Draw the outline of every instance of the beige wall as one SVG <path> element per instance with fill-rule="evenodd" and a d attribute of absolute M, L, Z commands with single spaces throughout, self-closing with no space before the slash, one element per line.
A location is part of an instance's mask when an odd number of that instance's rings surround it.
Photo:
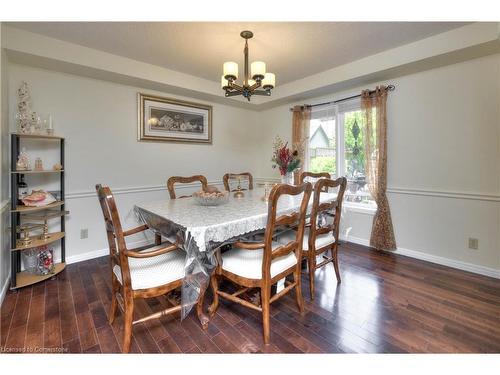
<path fill-rule="evenodd" d="M 494 269 L 500 277 L 500 246 L 499 239 L 500 217 L 500 196 L 499 167 L 500 147 L 499 85 L 500 55 L 495 55 L 401 77 L 383 83 L 394 83 L 397 89 L 389 95 L 388 106 L 388 181 L 389 195 L 398 245 L 402 253 L 434 261 L 446 262 L 451 265 L 488 272 Z M 259 120 L 262 148 L 270 150 L 274 136 L 278 134 L 289 140 L 291 136 L 291 114 L 288 110 L 291 105 L 285 105 L 259 113 Z M 350 228 L 350 240 L 367 243 L 371 227 L 371 215 L 348 211 L 344 223 L 344 229 Z M 276 172 L 272 170 L 267 151 L 261 155 L 258 172 L 260 176 L 276 176 Z M 360 92 L 361 88 L 310 100 L 307 103 L 317 103 L 334 98 L 340 98 Z M 467 237 L 479 238 L 479 250 L 471 250 L 467 248 Z"/>

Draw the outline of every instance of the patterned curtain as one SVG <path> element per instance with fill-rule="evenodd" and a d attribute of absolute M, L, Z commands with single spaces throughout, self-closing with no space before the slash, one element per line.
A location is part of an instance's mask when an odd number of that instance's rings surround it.
<path fill-rule="evenodd" d="M 387 91 L 385 86 L 381 86 L 376 88 L 375 92 L 370 93 L 370 90 L 363 90 L 361 97 L 361 105 L 365 123 L 364 131 L 365 143 L 365 167 L 367 178 L 368 187 L 377 205 L 377 210 L 374 216 L 371 236 L 369 245 L 377 249 L 396 250 L 396 243 L 393 228 L 389 204 L 386 194 L 387 180 L 387 122 L 386 113 Z"/>
<path fill-rule="evenodd" d="M 311 113 L 311 108 L 306 106 L 296 106 L 293 108 L 292 129 L 292 147 L 298 151 L 301 162 L 298 170 L 294 171 L 294 184 L 299 184 L 300 174 L 306 164 L 306 149 L 308 146 L 309 133 Z"/>

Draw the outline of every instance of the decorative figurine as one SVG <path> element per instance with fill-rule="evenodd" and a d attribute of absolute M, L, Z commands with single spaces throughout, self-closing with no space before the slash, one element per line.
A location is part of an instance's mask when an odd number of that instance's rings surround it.
<path fill-rule="evenodd" d="M 42 122 L 40 117 L 36 112 L 32 112 L 31 117 L 31 122 L 30 133 L 33 134 L 41 134 L 42 132 Z"/>
<path fill-rule="evenodd" d="M 29 134 L 31 131 L 32 120 L 31 101 L 30 91 L 27 83 L 23 81 L 20 87 L 17 92 L 18 94 L 18 112 L 16 115 L 16 119 L 18 123 L 18 129 L 19 133 L 24 134 Z"/>
<path fill-rule="evenodd" d="M 63 167 L 60 163 L 56 163 L 55 165 L 54 163 L 53 170 L 59 171 L 63 169 Z"/>
<path fill-rule="evenodd" d="M 40 157 L 38 157 L 35 159 L 35 163 L 34 170 L 37 171 L 43 171 L 43 165 L 42 161 Z"/>
<path fill-rule="evenodd" d="M 27 153 L 25 148 L 23 147 L 21 152 L 19 155 L 18 160 L 16 164 L 16 170 L 19 171 L 23 171 L 30 170 L 30 164 L 29 157 Z"/>

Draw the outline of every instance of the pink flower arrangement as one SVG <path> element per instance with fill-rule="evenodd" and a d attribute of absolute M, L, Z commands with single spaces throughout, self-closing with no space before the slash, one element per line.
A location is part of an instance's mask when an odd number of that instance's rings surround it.
<path fill-rule="evenodd" d="M 277 135 L 273 144 L 273 157 L 272 155 L 273 168 L 278 167 L 282 176 L 283 176 L 294 171 L 298 168 L 300 164 L 300 160 L 298 157 L 298 150 L 291 150 L 288 146 L 288 142 L 285 142 Z"/>

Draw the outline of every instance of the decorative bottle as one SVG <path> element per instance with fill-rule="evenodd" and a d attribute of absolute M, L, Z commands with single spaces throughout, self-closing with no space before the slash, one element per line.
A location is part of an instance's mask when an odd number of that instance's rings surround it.
<path fill-rule="evenodd" d="M 28 191 L 28 186 L 24 179 L 24 175 L 22 173 L 20 176 L 20 180 L 18 184 L 18 197 L 19 201 L 20 201 L 29 194 Z"/>

